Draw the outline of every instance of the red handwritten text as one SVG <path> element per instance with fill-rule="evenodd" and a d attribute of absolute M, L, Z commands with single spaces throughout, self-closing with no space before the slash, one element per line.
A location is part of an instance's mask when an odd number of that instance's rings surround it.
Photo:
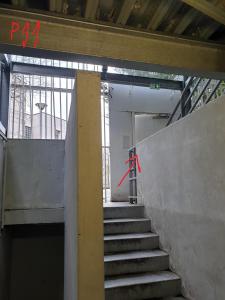
<path fill-rule="evenodd" d="M 31 27 L 30 22 L 26 21 L 22 26 L 19 22 L 15 21 L 12 21 L 11 24 L 10 36 L 10 40 L 13 41 L 15 34 L 21 34 L 22 32 L 22 36 L 23 38 L 21 42 L 23 48 L 26 48 L 28 41 L 29 43 L 30 35 L 35 37 L 33 44 L 33 47 L 36 48 L 38 43 L 39 43 L 39 36 L 40 28 L 41 26 L 40 21 L 36 21 L 36 23 L 33 29 L 31 29 Z"/>

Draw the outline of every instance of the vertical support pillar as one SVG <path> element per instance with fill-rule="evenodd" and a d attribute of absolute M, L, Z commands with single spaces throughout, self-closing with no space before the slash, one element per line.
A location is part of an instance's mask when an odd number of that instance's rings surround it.
<path fill-rule="evenodd" d="M 77 228 L 78 232 L 77 241 L 77 276 L 78 300 L 85 300 L 89 299 L 96 300 L 104 300 L 104 255 L 103 232 L 103 209 L 102 186 L 101 131 L 101 116 L 100 95 L 101 87 L 100 74 L 91 72 L 78 71 L 75 84 L 77 127 Z"/>

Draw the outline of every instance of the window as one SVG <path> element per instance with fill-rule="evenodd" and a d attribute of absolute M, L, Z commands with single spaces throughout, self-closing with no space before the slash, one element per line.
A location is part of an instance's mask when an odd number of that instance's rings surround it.
<path fill-rule="evenodd" d="M 25 138 L 27 139 L 31 139 L 31 127 L 27 126 L 25 126 Z"/>

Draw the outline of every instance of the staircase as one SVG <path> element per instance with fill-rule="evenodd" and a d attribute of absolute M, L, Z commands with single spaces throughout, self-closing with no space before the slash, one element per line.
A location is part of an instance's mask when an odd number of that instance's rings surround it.
<path fill-rule="evenodd" d="M 105 234 L 104 238 L 105 252 L 104 262 L 105 266 L 105 300 L 155 299 L 172 300 L 180 300 L 185 298 L 179 297 L 175 297 L 180 295 L 181 289 L 181 279 L 174 273 L 169 270 L 169 257 L 167 253 L 159 249 L 159 236 L 151 231 L 151 220 L 144 218 L 144 207 L 139 205 L 118 205 L 114 206 L 104 207 L 104 230 Z"/>

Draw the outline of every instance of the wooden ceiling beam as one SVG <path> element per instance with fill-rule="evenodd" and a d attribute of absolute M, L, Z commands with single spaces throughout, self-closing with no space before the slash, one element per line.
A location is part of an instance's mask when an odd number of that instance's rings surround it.
<path fill-rule="evenodd" d="M 157 29 L 161 23 L 164 18 L 167 14 L 174 2 L 173 0 L 160 0 L 160 3 L 155 13 L 149 22 L 147 28 L 149 30 L 157 30 Z"/>
<path fill-rule="evenodd" d="M 213 19 L 221 24 L 225 25 L 225 5 L 223 4 L 221 0 L 217 5 L 211 1 L 203 0 L 180 0 L 185 3 L 204 14 L 205 15 Z"/>
<path fill-rule="evenodd" d="M 201 42 L 185 38 L 181 38 L 167 35 L 122 28 L 114 26 L 84 22 L 80 20 L 76 20 L 72 17 L 53 16 L 42 13 L 34 13 L 18 10 L 0 8 L 0 24 L 6 24 L 1 30 L 0 39 L 0 52 L 4 53 L 42 57 L 60 57 L 64 60 L 72 59 L 78 61 L 85 61 L 85 63 L 104 64 L 119 67 L 143 70 L 163 71 L 187 74 L 197 74 L 211 78 L 224 77 L 225 71 L 225 46 L 212 43 Z M 23 48 L 21 44 L 24 37 L 21 29 L 13 35 L 13 41 L 10 37 L 10 28 L 7 24 L 11 24 L 12 20 L 16 20 L 23 25 L 25 21 L 30 22 L 30 28 L 34 28 L 37 20 L 40 20 L 41 28 L 37 48 L 34 48 L 34 36 L 30 35 L 26 48 Z"/>
<path fill-rule="evenodd" d="M 215 22 L 211 23 L 207 26 L 204 27 L 200 32 L 200 33 L 199 37 L 206 40 L 210 38 L 212 35 L 213 34 L 218 30 L 221 25 L 218 23 Z"/>
<path fill-rule="evenodd" d="M 123 4 L 118 17 L 116 23 L 121 25 L 125 25 L 126 24 L 129 17 L 131 13 L 136 2 L 136 0 L 124 0 Z"/>
<path fill-rule="evenodd" d="M 190 9 L 183 17 L 174 30 L 174 33 L 177 34 L 182 34 L 186 29 L 194 20 L 197 16 L 199 14 L 198 11 L 194 10 L 195 9 Z"/>
<path fill-rule="evenodd" d="M 164 29 L 164 32 L 170 32 L 173 27 L 174 24 L 176 20 L 177 16 L 176 16 L 182 5 L 182 4 L 183 3 L 179 2 L 171 8 L 168 13 L 169 17 L 169 19 L 168 23 Z"/>
<path fill-rule="evenodd" d="M 97 10 L 99 5 L 99 0 L 87 0 L 86 6 L 85 9 L 85 18 L 90 20 L 94 20 L 96 17 Z"/>

